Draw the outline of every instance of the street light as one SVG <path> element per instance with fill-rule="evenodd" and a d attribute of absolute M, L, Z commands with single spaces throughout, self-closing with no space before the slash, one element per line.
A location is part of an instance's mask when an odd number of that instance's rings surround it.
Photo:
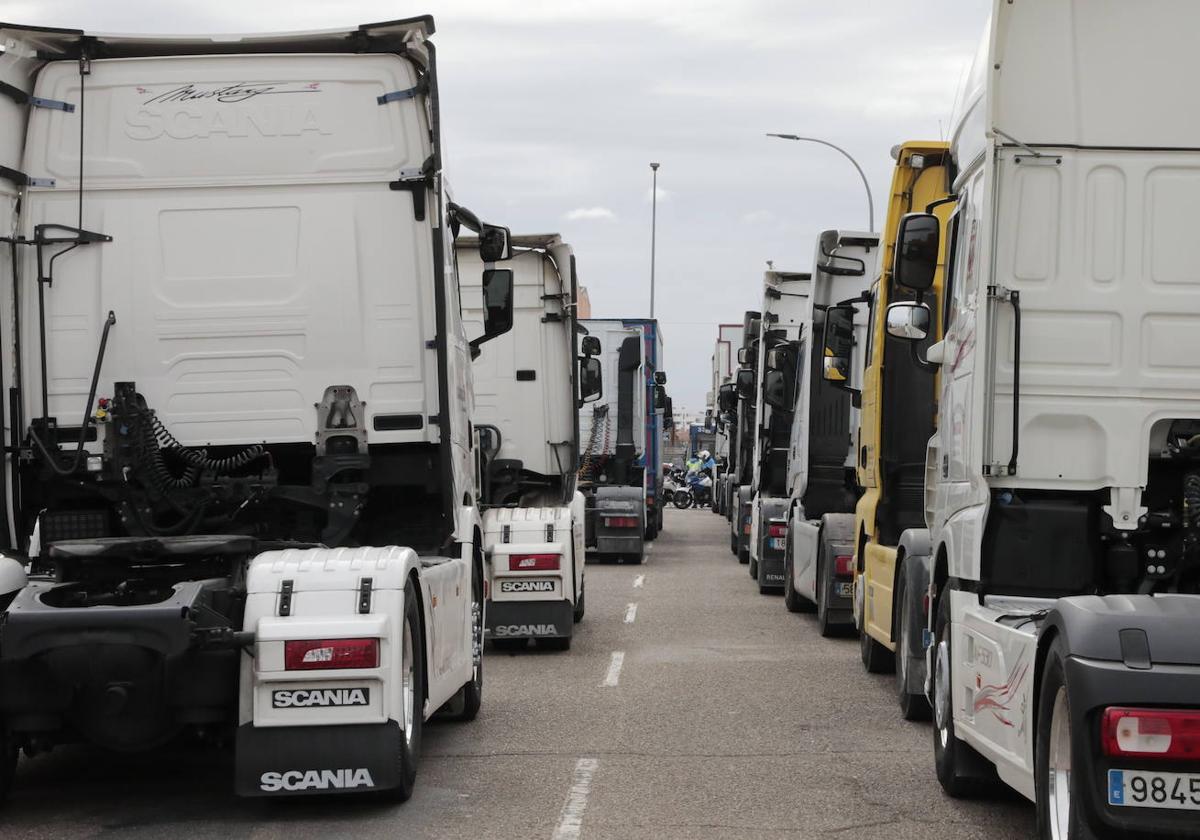
<path fill-rule="evenodd" d="M 652 222 L 650 286 L 650 319 L 654 319 L 655 286 L 656 227 L 657 180 L 657 174 L 660 164 L 656 162 L 650 162 L 650 167 L 652 171 Z"/>
<path fill-rule="evenodd" d="M 821 139 L 790 134 L 769 133 L 765 136 L 796 141 L 811 142 L 830 147 L 845 156 L 854 166 L 861 178 L 867 193 L 869 213 L 869 224 L 868 231 L 875 232 L 873 198 L 868 181 L 860 165 L 850 154 L 840 147 L 830 142 Z"/>

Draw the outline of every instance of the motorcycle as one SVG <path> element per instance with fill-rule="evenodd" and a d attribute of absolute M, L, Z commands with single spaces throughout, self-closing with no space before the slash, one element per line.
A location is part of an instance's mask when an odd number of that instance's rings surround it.
<path fill-rule="evenodd" d="M 672 503 L 679 509 L 688 509 L 694 505 L 698 507 L 710 504 L 712 496 L 712 480 L 708 473 L 704 472 L 694 472 L 683 476 L 683 486 L 676 489 L 672 496 Z"/>

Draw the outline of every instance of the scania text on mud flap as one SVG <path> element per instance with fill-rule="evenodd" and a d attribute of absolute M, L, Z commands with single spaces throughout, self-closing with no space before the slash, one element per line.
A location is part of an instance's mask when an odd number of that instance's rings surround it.
<path fill-rule="evenodd" d="M 1195 837 L 1198 818 L 1190 794 L 1200 783 L 1200 761 L 1187 734 L 1200 714 L 1200 361 L 1196 349 L 1200 311 L 1192 225 L 1200 198 L 1200 113 L 1176 106 L 1173 82 L 1200 74 L 1193 34 L 1200 26 L 1200 6 L 1157 0 L 1082 6 L 1069 0 L 994 1 L 991 23 L 963 87 L 950 140 L 957 206 L 948 224 L 944 339 L 927 349 L 924 360 L 941 365 L 937 431 L 927 451 L 924 489 L 933 571 L 928 631 L 936 772 L 944 789 L 955 797 L 970 794 L 997 778 L 1035 802 L 1039 838 Z M 902 287 L 928 289 L 935 271 L 943 229 L 928 206 L 903 219 L 893 271 Z M 916 343 L 934 331 L 932 308 L 916 300 L 892 303 L 885 314 L 888 335 Z"/>
<path fill-rule="evenodd" d="M 578 487 L 579 407 L 600 398 L 604 384 L 600 360 L 589 352 L 576 353 L 581 331 L 576 316 L 578 295 L 577 262 L 571 248 L 557 234 L 513 236 L 514 256 L 501 270 L 486 267 L 472 239 L 459 240 L 459 269 L 469 278 L 481 276 L 486 284 L 503 271 L 515 294 L 512 331 L 498 339 L 473 366 L 476 405 L 474 423 L 480 437 L 479 455 L 487 595 L 486 628 L 493 642 L 517 648 L 521 636 L 498 628 L 553 626 L 555 631 L 526 633 L 545 647 L 566 649 L 585 610 L 585 501 Z M 485 312 L 476 302 L 489 300 L 486 290 L 482 298 L 468 293 L 463 309 L 468 335 L 482 331 Z"/>
<path fill-rule="evenodd" d="M 438 710 L 470 720 L 481 702 L 484 570 L 470 427 L 470 354 L 511 325 L 511 294 L 492 295 L 482 336 L 469 343 L 458 312 L 459 278 L 447 253 L 462 226 L 477 232 L 482 259 L 493 264 L 511 257 L 509 235 L 449 200 L 442 170 L 432 18 L 423 17 L 338 31 L 226 38 L 96 35 L 70 30 L 0 26 L 0 81 L 21 96 L 0 96 L 0 229 L 13 260 L 4 278 L 8 333 L 0 351 L 6 428 L 0 575 L 0 789 L 11 784 L 18 746 L 29 756 L 73 740 L 125 752 L 151 749 L 183 734 L 235 743 L 236 791 L 249 796 L 388 790 L 403 800 L 414 789 L 423 722 Z"/>

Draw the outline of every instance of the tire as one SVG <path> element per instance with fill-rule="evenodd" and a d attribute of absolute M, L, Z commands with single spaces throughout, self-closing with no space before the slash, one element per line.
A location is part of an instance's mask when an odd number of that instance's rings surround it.
<path fill-rule="evenodd" d="M 0 805 L 8 798 L 14 784 L 19 753 L 15 739 L 7 730 L 4 720 L 0 717 Z"/>
<path fill-rule="evenodd" d="M 749 547 L 741 547 L 740 544 L 737 552 L 739 563 L 746 564 L 750 562 Z"/>
<path fill-rule="evenodd" d="M 829 638 L 839 635 L 842 631 L 842 627 L 833 622 L 828 606 L 827 596 L 831 581 L 825 555 L 823 535 L 818 536 L 818 549 L 815 592 L 818 629 L 822 637 Z"/>
<path fill-rule="evenodd" d="M 811 612 L 811 604 L 794 590 L 794 555 L 792 533 L 793 529 L 789 528 L 785 546 L 784 603 L 788 611 L 794 613 Z"/>
<path fill-rule="evenodd" d="M 1085 813 L 1086 808 L 1081 788 L 1088 781 L 1080 775 L 1070 774 L 1074 743 L 1069 700 L 1069 691 L 1064 666 L 1068 651 L 1060 636 L 1052 641 L 1044 662 L 1040 684 L 1035 751 L 1035 776 L 1037 836 L 1041 840 L 1094 840 L 1095 835 L 1087 824 Z M 1065 769 L 1066 773 L 1053 771 L 1055 766 Z"/>
<path fill-rule="evenodd" d="M 644 534 L 644 541 L 653 541 L 658 536 L 659 528 L 656 517 L 653 522 L 647 525 Z"/>
<path fill-rule="evenodd" d="M 738 548 L 738 538 L 736 532 L 731 529 L 730 536 L 730 551 L 735 557 L 739 555 Z"/>
<path fill-rule="evenodd" d="M 450 719 L 465 722 L 475 720 L 481 707 L 483 687 L 483 601 L 482 594 L 483 586 L 480 568 L 476 565 L 473 570 L 472 579 L 472 613 L 473 653 L 474 663 L 472 679 L 465 684 L 450 702 L 451 707 L 456 710 L 449 715 Z"/>
<path fill-rule="evenodd" d="M 923 721 L 930 719 L 931 711 L 927 698 L 923 694 L 911 694 L 908 689 L 910 658 L 913 635 L 916 631 L 911 611 L 908 607 L 904 568 L 900 568 L 894 608 L 900 610 L 898 632 L 896 633 L 897 645 L 895 656 L 895 671 L 897 696 L 903 719 L 910 721 Z"/>
<path fill-rule="evenodd" d="M 642 565 L 644 558 L 644 549 L 636 553 L 631 553 L 623 555 L 623 562 L 635 565 Z"/>
<path fill-rule="evenodd" d="M 949 592 L 943 594 L 937 617 L 934 654 L 933 692 L 934 702 L 932 726 L 936 775 L 944 791 L 953 798 L 973 798 L 990 792 L 996 783 L 995 770 L 971 746 L 956 737 L 953 716 L 952 681 L 953 656 L 949 620 Z"/>
<path fill-rule="evenodd" d="M 757 580 L 758 578 L 758 563 L 756 559 L 750 556 L 749 549 L 746 550 L 749 574 L 752 579 Z"/>
<path fill-rule="evenodd" d="M 402 659 L 400 671 L 402 700 L 407 720 L 401 722 L 401 737 L 400 752 L 397 758 L 399 766 L 399 785 L 391 791 L 392 797 L 398 801 L 408 801 L 414 789 L 420 757 L 423 726 L 423 708 L 425 695 L 424 674 L 424 639 L 414 583 L 409 580 L 404 589 L 405 622 L 401 653 Z"/>
<path fill-rule="evenodd" d="M 581 582 L 579 596 L 573 611 L 573 623 L 577 624 L 581 622 L 585 614 L 585 597 L 586 593 L 585 586 L 585 582 Z"/>
<path fill-rule="evenodd" d="M 878 674 L 884 674 L 893 672 L 895 668 L 895 654 L 871 637 L 864 626 L 859 635 L 860 649 L 860 657 L 865 670 L 869 673 Z"/>
<path fill-rule="evenodd" d="M 537 647 L 543 649 L 551 651 L 569 651 L 571 646 L 572 639 L 571 635 L 566 637 L 540 638 L 536 640 Z"/>
<path fill-rule="evenodd" d="M 689 492 L 683 489 L 675 491 L 672 497 L 672 502 L 677 509 L 685 510 L 691 507 L 693 502 L 693 498 Z"/>

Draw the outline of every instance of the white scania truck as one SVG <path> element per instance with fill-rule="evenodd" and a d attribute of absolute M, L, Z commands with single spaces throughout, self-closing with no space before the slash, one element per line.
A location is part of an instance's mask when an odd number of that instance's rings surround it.
<path fill-rule="evenodd" d="M 749 573 L 757 582 L 760 593 L 782 591 L 784 583 L 784 558 L 789 502 L 787 486 L 789 447 L 794 405 L 786 404 L 777 390 L 771 403 L 763 399 L 769 373 L 774 386 L 782 380 L 794 380 L 795 366 L 791 343 L 799 340 L 809 306 L 811 273 L 768 271 L 764 277 L 764 293 L 755 358 L 754 403 L 757 407 L 753 436 L 751 484 L 749 489 L 750 509 L 750 531 L 748 539 Z"/>
<path fill-rule="evenodd" d="M 19 749 L 28 757 L 74 740 L 124 752 L 146 750 L 184 734 L 235 743 L 236 792 L 250 796 L 389 790 L 406 799 L 414 785 L 424 721 L 441 708 L 469 720 L 479 708 L 482 686 L 483 554 L 471 425 L 471 344 L 463 331 L 453 239 L 462 224 L 477 230 L 487 263 L 510 256 L 506 230 L 485 225 L 448 199 L 443 173 L 432 18 L 424 17 L 338 31 L 231 38 L 123 36 L 4 26 L 0 36 L 0 225 L 6 265 L 0 289 L 5 448 L 0 519 L 0 789 L 12 784 Z M 501 286 L 489 289 L 488 338 L 511 324 L 511 294 Z"/>
<path fill-rule="evenodd" d="M 540 646 L 569 649 L 574 626 L 584 616 L 584 498 L 577 488 L 579 406 L 600 396 L 600 360 L 586 353 L 595 347 L 593 338 L 577 361 L 576 262 L 570 246 L 553 234 L 513 237 L 514 257 L 500 268 L 484 268 L 476 240 L 461 238 L 457 246 L 464 291 L 463 313 L 468 337 L 485 335 L 487 315 L 476 280 L 491 281 L 494 272 L 506 272 L 514 295 L 513 330 L 498 337 L 474 363 L 475 425 L 480 434 L 481 503 L 486 564 L 486 632 L 494 647 L 523 648 L 532 637 Z"/>
<path fill-rule="evenodd" d="M 776 354 L 779 373 L 768 372 L 763 401 L 794 407 L 785 484 L 789 495 L 784 565 L 784 601 L 789 611 L 815 609 L 822 636 L 851 625 L 854 540 L 854 508 L 860 494 L 856 479 L 858 417 L 870 312 L 865 299 L 878 262 L 879 235 L 875 233 L 827 230 L 818 237 L 807 310 L 799 340 Z M 825 354 L 827 330 L 847 339 L 848 355 L 836 358 Z"/>
<path fill-rule="evenodd" d="M 933 562 L 931 671 L 937 777 L 952 796 L 969 793 L 992 773 L 1036 803 L 1039 838 L 1195 837 L 1200 819 L 1200 356 L 1200 280 L 1196 228 L 1200 192 L 1200 113 L 1179 96 L 1200 73 L 1200 5 L 1164 0 L 1137 3 L 995 0 L 991 25 L 960 97 L 952 140 L 958 204 L 949 226 L 945 337 L 926 357 L 942 366 L 938 429 L 928 452 L 926 498 Z M 928 285 L 935 271 L 939 225 L 930 213 L 916 213 L 902 222 L 895 266 L 898 283 L 917 290 Z M 889 306 L 888 333 L 915 341 L 930 329 L 928 309 L 913 301 Z"/>

